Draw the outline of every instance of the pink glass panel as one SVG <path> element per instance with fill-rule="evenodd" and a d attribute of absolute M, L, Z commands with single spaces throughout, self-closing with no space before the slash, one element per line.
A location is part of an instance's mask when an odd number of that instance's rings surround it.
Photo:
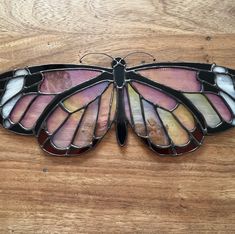
<path fill-rule="evenodd" d="M 10 117 L 11 121 L 15 123 L 19 122 L 19 121 L 23 115 L 27 108 L 31 102 L 36 96 L 37 95 L 27 95 L 23 97 L 16 103 L 16 104 L 13 110 L 10 115 Z"/>
<path fill-rule="evenodd" d="M 52 141 L 57 147 L 61 148 L 65 148 L 69 146 L 70 146 L 72 140 L 76 130 L 77 126 L 78 125 L 80 120 L 83 113 L 83 110 L 80 111 L 72 114 L 71 114 L 69 118 L 68 119 L 54 136 L 52 140 Z"/>
<path fill-rule="evenodd" d="M 186 70 L 188 69 L 172 68 L 160 68 L 156 69 L 149 69 L 138 71 L 139 74 L 156 82 L 172 88 L 178 90 L 189 92 L 193 92 L 200 91 L 201 89 L 201 85 L 198 80 L 197 82 L 196 75 L 196 71 Z"/>
<path fill-rule="evenodd" d="M 110 85 L 109 87 L 102 96 L 101 99 L 99 110 L 99 114 L 96 127 L 96 136 L 98 137 L 102 137 L 106 132 L 109 126 L 109 117 L 111 106 L 113 87 L 113 85 Z"/>
<path fill-rule="evenodd" d="M 47 129 L 49 133 L 50 134 L 51 134 L 61 125 L 68 115 L 68 113 L 64 111 L 61 107 L 58 106 L 49 117 L 47 120 Z"/>
<path fill-rule="evenodd" d="M 161 91 L 146 85 L 141 84 L 136 82 L 132 82 L 133 85 L 144 98 L 156 105 L 158 105 L 167 109 L 170 110 L 174 109 L 176 107 L 177 103 L 173 98 L 166 94 Z"/>
<path fill-rule="evenodd" d="M 41 95 L 36 98 L 29 108 L 24 117 L 21 121 L 21 123 L 24 127 L 28 129 L 32 129 L 34 125 L 46 107 L 54 97 L 54 95 Z"/>
<path fill-rule="evenodd" d="M 66 99 L 63 103 L 66 109 L 71 112 L 75 111 L 81 108 L 86 105 L 93 100 L 103 92 L 107 86 L 108 86 L 109 82 L 103 82 L 98 84 L 83 90 L 77 93 Z"/>
<path fill-rule="evenodd" d="M 90 145 L 92 142 L 94 134 L 94 130 L 96 123 L 97 114 L 98 110 L 98 100 L 95 100 L 94 102 L 89 105 L 85 113 L 80 126 L 77 133 L 75 138 L 73 144 L 79 147 L 84 147 Z"/>
<path fill-rule="evenodd" d="M 78 69 L 80 70 L 75 70 L 55 71 L 47 72 L 43 73 L 44 78 L 42 84 L 41 82 L 40 90 L 42 93 L 53 94 L 60 93 L 71 88 L 76 86 L 89 80 L 96 77 L 102 73 L 97 71 L 86 70 Z"/>
<path fill-rule="evenodd" d="M 231 113 L 223 101 L 222 98 L 214 94 L 206 94 L 206 95 L 213 105 L 217 110 L 225 121 L 230 122 L 232 118 L 232 114 Z"/>

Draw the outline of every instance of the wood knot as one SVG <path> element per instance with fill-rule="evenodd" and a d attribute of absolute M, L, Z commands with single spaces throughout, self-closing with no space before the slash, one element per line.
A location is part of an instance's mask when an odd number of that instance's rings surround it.
<path fill-rule="evenodd" d="M 208 36 L 205 38 L 207 41 L 211 41 L 212 37 Z"/>

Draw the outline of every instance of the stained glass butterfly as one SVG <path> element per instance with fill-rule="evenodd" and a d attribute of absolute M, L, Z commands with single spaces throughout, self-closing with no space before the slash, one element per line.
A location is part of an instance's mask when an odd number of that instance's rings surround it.
<path fill-rule="evenodd" d="M 126 143 L 128 124 L 149 148 L 161 155 L 178 155 L 195 150 L 202 144 L 205 135 L 226 130 L 235 125 L 235 70 L 230 69 L 210 64 L 186 63 L 152 63 L 128 68 L 124 59 L 116 58 L 112 60 L 111 68 L 83 65 L 44 65 L 15 70 L 0 75 L 0 121 L 3 127 L 20 134 L 35 135 L 42 149 L 53 155 L 78 155 L 92 148 L 101 140 L 111 127 L 115 123 L 118 144 L 122 146 Z"/>

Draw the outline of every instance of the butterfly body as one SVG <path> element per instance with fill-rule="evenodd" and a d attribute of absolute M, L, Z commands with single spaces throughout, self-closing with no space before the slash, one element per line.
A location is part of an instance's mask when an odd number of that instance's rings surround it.
<path fill-rule="evenodd" d="M 125 78 L 126 70 L 126 63 L 123 59 L 118 57 L 113 60 L 111 64 L 113 68 L 113 71 L 114 83 L 117 90 L 117 95 L 116 114 L 116 134 L 118 143 L 122 146 L 125 144 L 127 136 L 127 124 L 125 112 L 125 105 L 123 97 L 124 97 L 124 88 L 126 81 L 126 76 Z"/>
<path fill-rule="evenodd" d="M 60 156 L 67 155 L 78 155 L 91 149 L 102 139 L 110 128 L 115 125 L 117 140 L 120 146 L 125 145 L 129 125 L 137 135 L 151 149 L 161 155 L 178 155 L 196 150 L 202 143 L 205 135 L 225 130 L 235 125 L 235 91 L 234 87 L 235 75 L 234 70 L 210 64 L 186 63 L 156 63 L 141 65 L 134 67 L 128 67 L 124 59 L 120 58 L 114 58 L 110 68 L 84 65 L 46 65 L 26 68 L 8 72 L 0 75 L 0 121 L 4 127 L 16 133 L 36 136 L 42 149 L 51 154 Z"/>

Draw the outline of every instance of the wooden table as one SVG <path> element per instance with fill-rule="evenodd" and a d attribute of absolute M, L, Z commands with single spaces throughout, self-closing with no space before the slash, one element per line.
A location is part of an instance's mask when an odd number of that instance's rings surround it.
<path fill-rule="evenodd" d="M 116 142 L 114 128 L 109 132 L 101 144 L 94 150 L 80 157 L 66 158 L 52 157 L 44 154 L 33 137 L 18 136 L 0 128 L 0 233 L 130 233 L 235 233 L 235 129 L 208 137 L 201 148 L 193 153 L 176 158 L 160 158 L 144 146 L 130 130 L 126 148 L 120 148 Z M 145 51 L 154 54 L 158 61 L 181 61 L 208 62 L 235 68 L 235 0 L 220 1 L 216 0 L 153 1 L 147 0 L 126 1 L 70 0 L 66 1 L 52 0 L 6 0 L 0 2 L 0 68 L 1 72 L 14 68 L 29 65 L 52 63 L 79 63 L 79 57 L 88 52 L 106 52 L 113 56 L 123 56 L 132 51 Z M 103 57 L 92 56 L 86 59 L 88 63 L 99 64 L 104 62 Z M 129 64 L 142 62 L 143 58 L 137 55 L 130 58 Z"/>

